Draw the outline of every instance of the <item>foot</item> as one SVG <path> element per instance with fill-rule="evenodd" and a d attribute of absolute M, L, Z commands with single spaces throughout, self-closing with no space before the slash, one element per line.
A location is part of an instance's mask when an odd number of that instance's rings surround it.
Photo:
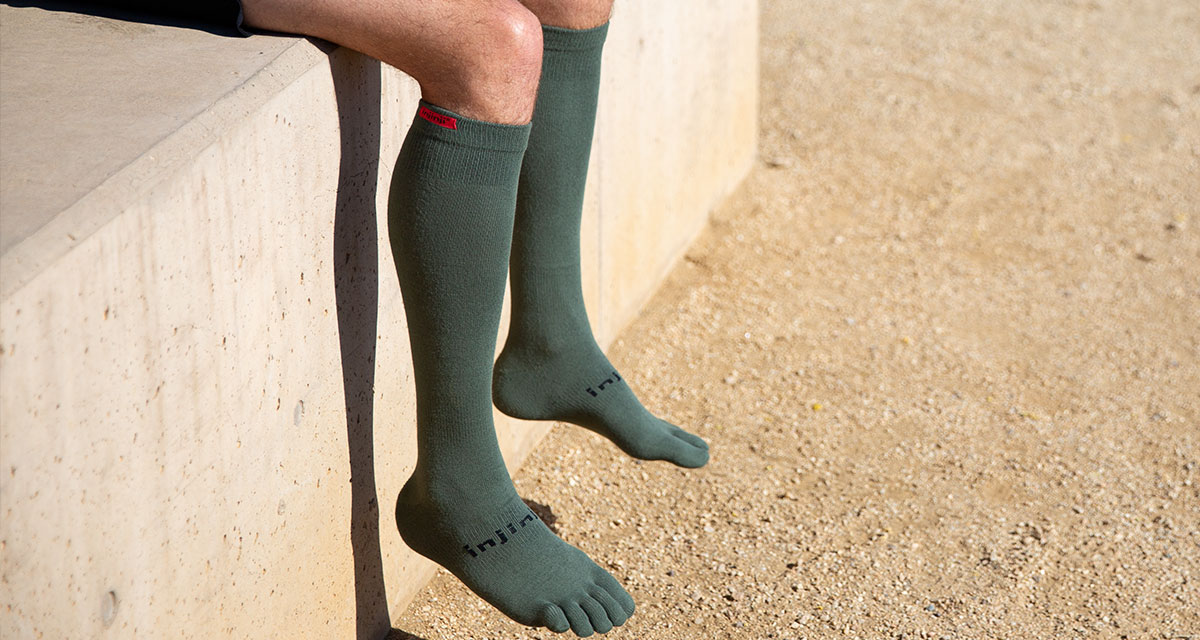
<path fill-rule="evenodd" d="M 644 460 L 666 460 L 687 468 L 702 467 L 708 460 L 708 447 L 703 439 L 655 416 L 646 409 L 590 336 L 575 342 L 586 344 L 583 348 L 554 350 L 531 347 L 510 340 L 495 363 L 493 371 L 493 402 L 502 412 L 517 418 L 531 420 L 558 420 L 583 426 L 609 439 L 629 455 Z"/>
<path fill-rule="evenodd" d="M 613 576 L 590 560 L 586 554 L 557 537 L 519 498 L 505 474 L 493 496 L 443 487 L 436 490 L 416 472 L 399 494 L 396 510 L 397 525 L 406 545 L 450 571 L 476 594 L 519 623 L 564 632 L 569 629 L 581 637 L 604 633 L 624 623 L 634 611 L 634 601 Z"/>

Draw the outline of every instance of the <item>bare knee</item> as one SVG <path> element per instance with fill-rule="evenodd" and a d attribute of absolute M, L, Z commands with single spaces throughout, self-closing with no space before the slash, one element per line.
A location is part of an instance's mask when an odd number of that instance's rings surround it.
<path fill-rule="evenodd" d="M 573 29 L 585 29 L 595 27 L 607 22 L 612 10 L 613 0 L 520 0 L 524 5 L 537 16 L 542 24 Z"/>
<path fill-rule="evenodd" d="M 425 99 L 469 117 L 511 125 L 530 121 L 541 67 L 542 38 L 539 19 L 516 0 L 391 0 L 361 3 L 332 0 L 242 0 L 247 24 L 260 28 L 317 36 L 357 50 L 401 69 L 419 81 Z"/>
<path fill-rule="evenodd" d="M 528 122 L 532 115 L 541 68 L 542 46 L 541 26 L 536 16 L 515 2 L 507 3 L 489 4 L 488 10 L 481 12 L 468 24 L 453 26 L 463 31 L 453 37 L 459 44 L 449 46 L 444 59 L 430 62 L 425 69 L 414 70 L 413 74 L 421 85 L 424 97 L 428 100 L 469 117 L 500 123 L 516 124 Z"/>

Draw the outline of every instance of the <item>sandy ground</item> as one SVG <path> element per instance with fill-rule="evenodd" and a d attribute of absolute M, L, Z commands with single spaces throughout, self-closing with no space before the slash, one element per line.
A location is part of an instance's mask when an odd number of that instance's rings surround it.
<path fill-rule="evenodd" d="M 1190 0 L 1011 1 L 1007 2 L 763 0 L 761 162 L 640 318 L 623 333 L 611 356 L 650 407 L 712 441 L 713 462 L 698 472 L 633 461 L 593 434 L 560 425 L 535 451 L 516 481 L 522 495 L 551 509 L 560 534 L 619 576 L 638 602 L 638 614 L 608 637 L 671 640 L 694 638 L 1200 638 L 1200 3 Z M 443 572 L 396 622 L 395 638 L 550 638 L 556 635 L 512 624 Z"/>

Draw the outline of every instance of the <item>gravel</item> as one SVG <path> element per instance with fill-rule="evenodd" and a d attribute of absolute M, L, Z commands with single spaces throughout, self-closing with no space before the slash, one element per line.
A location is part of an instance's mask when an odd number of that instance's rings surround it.
<path fill-rule="evenodd" d="M 1200 70 L 1200 4 L 1165 0 L 1010 2 L 763 0 L 761 163 L 680 264 L 640 318 L 625 330 L 610 355 L 649 407 L 711 441 L 712 462 L 696 472 L 630 460 L 602 439 L 581 429 L 556 426 L 515 479 L 520 493 L 555 514 L 558 532 L 621 579 L 639 604 L 638 614 L 609 637 L 672 640 L 692 638 L 1200 638 Z M 505 619 L 443 572 L 396 621 L 395 638 L 552 638 Z"/>

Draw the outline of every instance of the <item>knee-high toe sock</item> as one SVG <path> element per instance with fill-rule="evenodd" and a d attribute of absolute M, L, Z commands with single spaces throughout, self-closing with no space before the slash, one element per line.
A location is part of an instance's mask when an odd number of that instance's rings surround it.
<path fill-rule="evenodd" d="M 469 119 L 423 102 L 397 161 L 389 199 L 389 232 L 407 316 L 417 396 L 417 466 L 397 499 L 396 515 L 399 531 L 408 546 L 451 571 L 476 593 L 518 622 L 563 631 L 571 627 L 582 636 L 620 624 L 633 612 L 633 601 L 615 580 L 580 551 L 559 539 L 527 508 L 515 492 L 497 445 L 490 400 L 491 366 L 502 303 L 511 236 L 517 176 L 530 127 L 493 124 Z"/>
<path fill-rule="evenodd" d="M 580 220 L 597 104 L 601 55 L 608 25 L 585 31 L 543 26 L 544 47 L 543 68 L 528 147 L 521 169 L 511 258 L 512 320 L 506 343 L 493 372 L 493 400 L 506 414 L 525 419 L 560 420 L 584 426 L 606 437 L 632 456 L 644 459 L 664 459 L 686 467 L 699 467 L 709 459 L 705 441 L 649 413 L 598 347 L 588 321 L 581 288 L 580 263 Z"/>

